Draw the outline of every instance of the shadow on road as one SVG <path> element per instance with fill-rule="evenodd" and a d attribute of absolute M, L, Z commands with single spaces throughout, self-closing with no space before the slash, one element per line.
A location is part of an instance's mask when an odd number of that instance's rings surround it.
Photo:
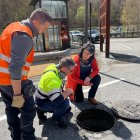
<path fill-rule="evenodd" d="M 112 129 L 112 133 L 118 137 L 119 137 L 125 140 L 130 140 L 132 136 L 132 132 L 128 129 L 124 123 L 120 121 L 116 121 L 116 124 L 115 125 Z"/>
<path fill-rule="evenodd" d="M 116 53 L 110 53 L 115 59 L 116 60 L 124 62 L 135 63 L 140 64 L 140 57 L 133 55 L 122 54 Z"/>
<path fill-rule="evenodd" d="M 85 97 L 83 102 L 77 102 L 79 103 L 72 102 L 73 105 L 77 107 L 80 111 L 87 109 L 90 109 L 94 106 L 88 101 L 87 97 L 86 99 Z"/>
<path fill-rule="evenodd" d="M 72 140 L 72 139 L 75 140 L 87 140 L 89 139 L 85 137 L 81 137 L 78 132 L 79 131 L 79 127 L 76 124 L 70 123 L 68 128 L 64 129 L 60 128 L 53 123 L 50 117 L 47 121 L 48 122 L 45 122 L 43 127 L 41 136 L 43 137 L 47 137 L 48 138 L 47 140 Z M 69 121 L 72 119 L 73 114 L 71 113 L 69 113 L 66 117 L 68 122 Z"/>
<path fill-rule="evenodd" d="M 2 97 L 0 97 L 0 102 L 2 102 Z"/>

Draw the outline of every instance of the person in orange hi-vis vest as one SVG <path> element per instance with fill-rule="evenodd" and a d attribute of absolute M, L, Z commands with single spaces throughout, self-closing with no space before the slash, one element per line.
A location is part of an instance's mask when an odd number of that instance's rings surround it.
<path fill-rule="evenodd" d="M 36 114 L 35 103 L 33 97 L 33 93 L 35 90 L 35 88 L 32 82 L 32 81 L 27 79 L 27 75 L 30 69 L 30 65 L 32 64 L 34 56 L 33 41 L 32 39 L 40 33 L 42 33 L 48 28 L 51 23 L 51 18 L 47 12 L 46 10 L 39 8 L 32 12 L 32 13 L 29 19 L 21 21 L 22 22 L 14 22 L 8 25 L 3 31 L 0 37 L 0 92 L 3 100 L 6 106 L 6 110 L 7 120 L 11 134 L 12 140 L 34 140 L 36 139 L 34 134 L 35 130 L 33 127 L 33 121 Z M 20 113 L 20 118 L 19 116 Z"/>

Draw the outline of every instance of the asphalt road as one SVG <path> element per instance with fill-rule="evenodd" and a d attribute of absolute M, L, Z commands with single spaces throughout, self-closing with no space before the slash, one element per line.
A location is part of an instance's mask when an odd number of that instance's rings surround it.
<path fill-rule="evenodd" d="M 106 67 L 110 67 L 107 70 L 101 69 L 100 73 L 102 80 L 96 96 L 96 99 L 105 105 L 111 107 L 115 101 L 122 100 L 132 100 L 140 103 L 139 96 L 140 98 L 140 38 L 138 39 L 111 39 L 111 58 L 106 62 L 112 62 Z M 117 118 L 115 125 L 112 129 L 105 132 L 98 133 L 90 132 L 86 131 L 79 127 L 77 125 L 75 121 L 76 115 L 83 109 L 93 107 L 87 100 L 88 87 L 84 87 L 85 97 L 85 101 L 79 105 L 77 104 L 76 111 L 74 106 L 72 103 L 72 113 L 67 116 L 71 123 L 69 127 L 65 130 L 61 129 L 57 127 L 52 123 L 50 118 L 52 114 L 47 114 L 49 120 L 44 124 L 39 125 L 37 117 L 35 118 L 34 125 L 36 129 L 36 136 L 42 137 L 46 140 L 72 140 L 70 139 L 77 140 L 133 140 L 140 140 L 140 123 L 136 123 L 128 122 Z M 7 128 L 6 118 L 4 111 L 4 105 L 0 96 L 0 140 L 10 140 L 10 134 Z M 40 76 L 31 78 L 37 86 Z M 96 51 L 99 52 L 99 45 L 96 45 Z"/>

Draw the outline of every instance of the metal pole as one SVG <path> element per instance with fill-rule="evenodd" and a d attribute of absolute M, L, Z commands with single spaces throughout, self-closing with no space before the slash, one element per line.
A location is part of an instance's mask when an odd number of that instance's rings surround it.
<path fill-rule="evenodd" d="M 42 33 L 42 37 L 43 45 L 43 51 L 46 52 L 46 48 L 45 37 L 45 33 Z M 39 0 L 39 7 L 42 8 L 42 4 L 41 0 Z"/>
<path fill-rule="evenodd" d="M 91 37 L 91 32 L 92 20 L 92 3 L 90 1 L 90 39 Z"/>
<path fill-rule="evenodd" d="M 68 5 L 68 1 L 66 1 L 66 6 L 67 18 L 67 28 L 68 32 L 69 44 L 70 49 L 71 47 L 70 38 L 69 33 L 70 28 L 69 30 L 70 27 L 69 22 L 69 18 Z"/>
<path fill-rule="evenodd" d="M 87 42 L 88 38 L 88 0 L 85 0 L 85 42 Z"/>
<path fill-rule="evenodd" d="M 104 19 L 101 18 L 102 14 L 102 0 L 100 0 L 100 20 L 99 18 L 100 24 L 100 52 L 103 52 L 103 46 L 102 33 L 102 20 Z"/>
<path fill-rule="evenodd" d="M 110 48 L 110 0 L 106 0 L 106 58 L 109 58 Z"/>

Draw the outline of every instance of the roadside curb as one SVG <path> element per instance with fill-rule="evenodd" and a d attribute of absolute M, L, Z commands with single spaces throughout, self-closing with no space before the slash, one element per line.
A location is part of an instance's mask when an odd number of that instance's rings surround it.
<path fill-rule="evenodd" d="M 49 60 L 60 59 L 63 57 L 65 57 L 71 55 L 71 49 L 65 49 L 67 50 L 59 51 L 48 52 L 42 53 L 36 53 L 34 56 L 34 62 L 43 61 Z"/>

